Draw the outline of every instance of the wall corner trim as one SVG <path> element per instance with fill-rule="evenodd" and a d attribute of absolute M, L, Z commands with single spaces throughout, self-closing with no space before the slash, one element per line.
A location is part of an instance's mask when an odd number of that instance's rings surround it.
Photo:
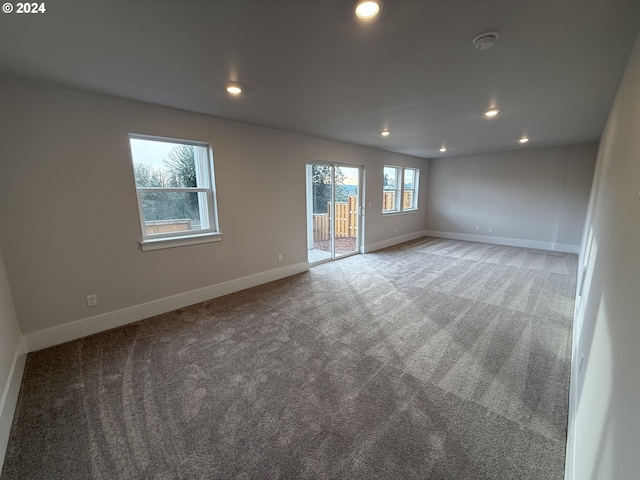
<path fill-rule="evenodd" d="M 307 261 L 266 271 L 194 290 L 159 299 L 107 313 L 83 319 L 27 334 L 24 336 L 28 353 L 32 352 L 121 326 L 184 307 L 290 276 L 309 270 L 309 265 Z"/>
<path fill-rule="evenodd" d="M 27 350 L 24 338 L 21 336 L 18 341 L 7 381 L 0 398 L 0 474 L 3 465 L 17 403 L 26 362 L 26 356 Z"/>

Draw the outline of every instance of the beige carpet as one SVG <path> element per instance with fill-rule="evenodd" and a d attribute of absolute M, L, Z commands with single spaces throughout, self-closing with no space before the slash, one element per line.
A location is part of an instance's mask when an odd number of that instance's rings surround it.
<path fill-rule="evenodd" d="M 440 239 L 426 238 L 407 244 L 314 267 L 308 272 L 29 355 L 1 480 L 12 479 L 272 479 L 276 478 L 395 479 L 563 479 L 567 414 L 571 327 L 577 260 L 575 255 Z"/>

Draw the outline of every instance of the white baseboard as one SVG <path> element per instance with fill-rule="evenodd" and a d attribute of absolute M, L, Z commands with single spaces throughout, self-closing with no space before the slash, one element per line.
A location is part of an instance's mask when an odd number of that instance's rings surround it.
<path fill-rule="evenodd" d="M 395 237 L 382 241 L 371 244 L 365 245 L 362 248 L 362 253 L 368 253 L 385 248 L 426 236 L 428 234 L 424 231 L 415 232 Z"/>
<path fill-rule="evenodd" d="M 554 251 L 562 252 L 567 253 L 579 254 L 580 252 L 580 245 L 571 244 L 555 243 L 554 246 Z"/>
<path fill-rule="evenodd" d="M 309 267 L 308 262 L 303 262 L 244 277 L 163 298 L 142 304 L 87 318 L 25 335 L 27 351 L 32 352 L 80 338 L 147 318 L 242 290 L 307 271 Z"/>
<path fill-rule="evenodd" d="M 23 337 L 20 337 L 16 349 L 7 381 L 0 399 L 0 472 L 1 474 L 13 420 L 25 366 L 27 349 Z"/>
<path fill-rule="evenodd" d="M 424 234 L 430 236 L 443 238 L 501 245 L 519 247 L 530 248 L 568 253 L 574 253 L 578 254 L 580 251 L 580 245 L 558 243 L 502 237 L 491 236 L 449 232 L 426 230 Z"/>

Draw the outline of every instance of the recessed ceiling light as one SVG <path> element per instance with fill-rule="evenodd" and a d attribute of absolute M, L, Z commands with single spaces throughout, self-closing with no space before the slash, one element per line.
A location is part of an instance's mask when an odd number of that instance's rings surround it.
<path fill-rule="evenodd" d="M 390 135 L 390 131 L 386 129 L 382 131 L 381 132 L 380 134 L 384 137 L 386 137 Z"/>
<path fill-rule="evenodd" d="M 355 6 L 355 14 L 360 18 L 366 19 L 370 19 L 376 16 L 379 12 L 383 3 L 379 0 L 376 1 L 372 0 L 359 0 Z"/>
<path fill-rule="evenodd" d="M 529 138 L 525 136 L 523 136 L 523 137 L 519 139 L 519 143 L 523 144 L 528 142 L 529 140 Z"/>
<path fill-rule="evenodd" d="M 490 109 L 484 113 L 485 116 L 489 118 L 492 118 L 498 115 L 499 111 L 499 110 L 495 108 L 492 108 Z"/>
<path fill-rule="evenodd" d="M 230 95 L 237 96 L 241 94 L 242 92 L 242 87 L 237 84 L 230 84 L 226 86 L 226 90 Z"/>
<path fill-rule="evenodd" d="M 446 152 L 447 150 L 447 148 L 443 146 L 438 150 L 442 153 Z"/>

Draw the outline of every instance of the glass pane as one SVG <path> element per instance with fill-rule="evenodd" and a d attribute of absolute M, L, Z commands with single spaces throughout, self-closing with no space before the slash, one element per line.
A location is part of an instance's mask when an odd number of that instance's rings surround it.
<path fill-rule="evenodd" d="M 413 203 L 413 199 L 414 191 L 412 190 L 405 190 L 404 192 L 403 205 L 403 209 L 412 208 L 414 207 Z"/>
<path fill-rule="evenodd" d="M 309 252 L 309 261 L 313 262 L 329 258 L 331 258 L 331 224 L 330 220 L 332 189 L 332 185 L 331 166 L 325 165 L 311 165 L 312 205 L 312 221 L 313 247 Z"/>
<path fill-rule="evenodd" d="M 335 170 L 335 199 L 336 197 L 334 226 L 335 236 L 335 253 L 336 257 L 357 251 L 358 231 L 358 209 L 359 169 L 355 167 L 351 167 L 337 166 Z"/>
<path fill-rule="evenodd" d="M 415 181 L 415 170 L 411 169 L 405 169 L 404 174 L 404 186 L 405 190 L 412 190 L 416 187 L 414 187 Z"/>
<path fill-rule="evenodd" d="M 198 146 L 145 139 L 130 138 L 131 151 L 134 163 L 134 170 L 137 187 L 159 187 L 170 188 L 197 187 L 203 185 L 198 185 L 196 171 L 196 163 L 195 159 L 196 149 L 205 149 Z"/>
<path fill-rule="evenodd" d="M 384 167 L 384 171 L 383 173 L 384 177 L 383 190 L 395 190 L 397 183 L 397 169 L 394 167 Z"/>
<path fill-rule="evenodd" d="M 396 193 L 394 189 L 393 191 L 384 191 L 383 194 L 383 211 L 395 210 L 395 197 Z"/>
<path fill-rule="evenodd" d="M 197 230 L 201 229 L 200 209 L 199 198 L 203 195 L 196 192 L 171 192 L 155 191 L 153 192 L 141 192 L 146 232 L 148 235 Z"/>

